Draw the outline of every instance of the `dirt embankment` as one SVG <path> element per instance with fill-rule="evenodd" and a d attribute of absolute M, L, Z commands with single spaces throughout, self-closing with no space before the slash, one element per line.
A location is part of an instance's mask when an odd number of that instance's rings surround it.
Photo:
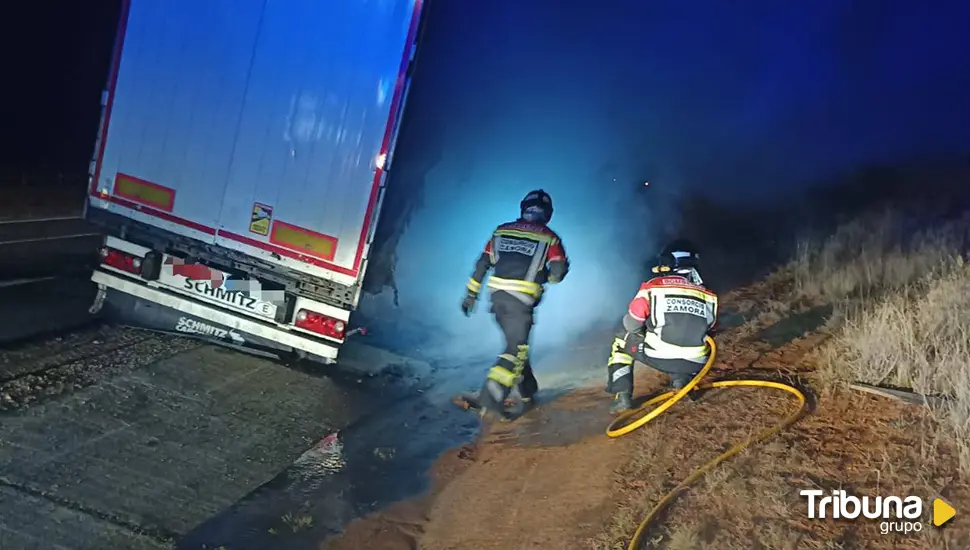
<path fill-rule="evenodd" d="M 343 535 L 322 546 L 328 550 L 369 549 L 389 550 L 423 548 L 574 548 L 576 541 L 594 536 L 611 517 L 613 505 L 614 470 L 630 449 L 629 441 L 610 441 L 600 436 L 608 404 L 605 393 L 598 389 L 579 392 L 533 411 L 515 423 L 489 427 L 476 444 L 449 451 L 438 462 L 432 473 L 434 487 L 427 495 L 394 505 L 387 510 L 351 524 Z"/>
<path fill-rule="evenodd" d="M 648 530 L 644 548 L 701 549 L 970 548 L 970 518 L 959 512 L 970 509 L 970 484 L 959 462 L 959 448 L 939 423 L 939 411 L 824 384 L 817 375 L 819 351 L 839 335 L 831 307 L 794 307 L 775 298 L 790 293 L 776 277 L 723 297 L 721 309 L 725 329 L 718 337 L 719 357 L 709 378 L 768 378 L 795 383 L 809 390 L 811 412 L 792 428 L 720 465 L 676 499 Z M 697 402 L 683 401 L 655 421 L 623 438 L 606 438 L 608 396 L 598 387 L 574 393 L 545 405 L 510 425 L 495 426 L 475 445 L 445 453 L 433 471 L 434 487 L 429 493 L 353 523 L 342 536 L 321 544 L 321 550 L 476 549 L 625 549 L 640 520 L 676 484 L 732 445 L 783 419 L 796 405 L 790 395 L 761 388 L 727 388 L 710 391 Z M 921 496 L 924 504 L 919 533 L 882 533 L 880 520 L 808 519 L 807 499 L 798 492 L 806 489 L 841 490 L 856 496 Z M 958 509 L 957 516 L 943 530 L 932 526 L 932 500 L 939 496 Z M 645 368 L 639 368 L 637 395 L 650 394 L 664 385 L 664 378 Z"/>

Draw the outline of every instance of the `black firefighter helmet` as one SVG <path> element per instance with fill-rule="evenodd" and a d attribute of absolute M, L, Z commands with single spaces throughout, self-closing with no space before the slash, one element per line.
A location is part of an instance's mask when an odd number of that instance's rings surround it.
<path fill-rule="evenodd" d="M 542 189 L 538 189 L 529 192 L 522 200 L 520 204 L 520 216 L 527 221 L 546 224 L 551 220 L 553 213 L 553 206 L 551 196 Z"/>
<path fill-rule="evenodd" d="M 700 257 L 696 247 L 693 243 L 685 239 L 676 239 L 665 246 L 658 256 L 655 267 L 651 270 L 656 274 L 675 273 L 686 276 L 696 284 L 701 284 L 702 282 L 699 272 L 700 267 L 699 263 Z"/>

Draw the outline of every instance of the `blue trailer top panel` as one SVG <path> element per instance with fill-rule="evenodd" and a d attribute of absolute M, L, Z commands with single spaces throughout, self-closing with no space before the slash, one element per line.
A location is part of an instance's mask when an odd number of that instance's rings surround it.
<path fill-rule="evenodd" d="M 408 64 L 413 55 L 422 0 L 128 0 L 125 7 L 91 187 L 91 205 L 194 238 L 349 284 L 362 277 L 362 266 L 379 206 L 379 196 L 406 93 Z"/>

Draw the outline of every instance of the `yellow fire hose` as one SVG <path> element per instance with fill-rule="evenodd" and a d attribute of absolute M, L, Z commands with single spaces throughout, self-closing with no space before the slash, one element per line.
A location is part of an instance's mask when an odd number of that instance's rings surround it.
<path fill-rule="evenodd" d="M 607 427 L 606 434 L 613 439 L 632 432 L 658 417 L 692 391 L 696 389 L 734 387 L 742 386 L 771 388 L 785 391 L 794 395 L 799 403 L 798 409 L 776 425 L 743 442 L 736 444 L 727 451 L 702 466 L 676 486 L 660 500 L 640 523 L 628 546 L 628 550 L 635 550 L 639 548 L 646 531 L 658 514 L 681 493 L 720 463 L 737 454 L 747 447 L 770 438 L 798 421 L 806 409 L 806 399 L 804 394 L 793 386 L 783 383 L 759 380 L 725 380 L 699 385 L 699 383 L 712 367 L 716 354 L 716 345 L 712 337 L 708 336 L 706 340 L 711 348 L 711 354 L 701 371 L 685 386 L 677 391 L 668 391 L 645 402 L 637 409 L 621 414 Z M 651 406 L 660 404 L 647 414 L 630 422 L 629 420 Z"/>

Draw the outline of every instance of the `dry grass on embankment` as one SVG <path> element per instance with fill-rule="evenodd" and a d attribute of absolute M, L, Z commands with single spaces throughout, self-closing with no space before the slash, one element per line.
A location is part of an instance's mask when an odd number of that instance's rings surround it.
<path fill-rule="evenodd" d="M 689 550 L 901 548 L 905 549 L 970 548 L 970 519 L 959 512 L 970 509 L 970 268 L 965 258 L 969 218 L 916 233 L 903 217 L 886 214 L 843 226 L 827 240 L 800 247 L 793 261 L 763 282 L 724 297 L 722 310 L 739 310 L 749 321 L 719 336 L 719 360 L 711 377 L 764 375 L 801 381 L 814 390 L 815 411 L 781 435 L 725 462 L 679 498 L 651 530 L 647 547 Z M 781 420 L 794 406 L 791 396 L 759 389 L 730 388 L 709 393 L 700 403 L 679 404 L 649 426 L 633 434 L 635 454 L 617 473 L 619 507 L 602 533 L 587 544 L 596 550 L 624 549 L 642 516 L 675 484 L 728 447 Z M 921 533 L 882 534 L 878 520 L 808 520 L 806 500 L 798 494 L 802 489 L 842 490 L 858 496 L 918 495 L 925 501 Z M 855 382 L 911 388 L 919 393 L 941 393 L 951 397 L 940 406 L 916 406 L 850 390 L 846 383 Z M 944 529 L 932 528 L 930 502 L 940 496 L 956 507 L 959 515 Z M 792 336 L 770 343 L 765 335 L 781 331 Z"/>
<path fill-rule="evenodd" d="M 877 385 L 907 388 L 919 394 L 946 396 L 947 400 L 932 407 L 942 425 L 957 444 L 962 475 L 970 477 L 970 299 L 970 265 L 967 261 L 967 247 L 970 242 L 970 216 L 906 237 L 897 232 L 907 224 L 887 213 L 870 224 L 856 223 L 838 233 L 821 247 L 803 254 L 794 264 L 796 296 L 817 303 L 836 304 L 835 319 L 839 319 L 833 340 L 816 354 L 819 361 L 818 378 L 824 391 L 830 392 L 854 381 Z"/>

